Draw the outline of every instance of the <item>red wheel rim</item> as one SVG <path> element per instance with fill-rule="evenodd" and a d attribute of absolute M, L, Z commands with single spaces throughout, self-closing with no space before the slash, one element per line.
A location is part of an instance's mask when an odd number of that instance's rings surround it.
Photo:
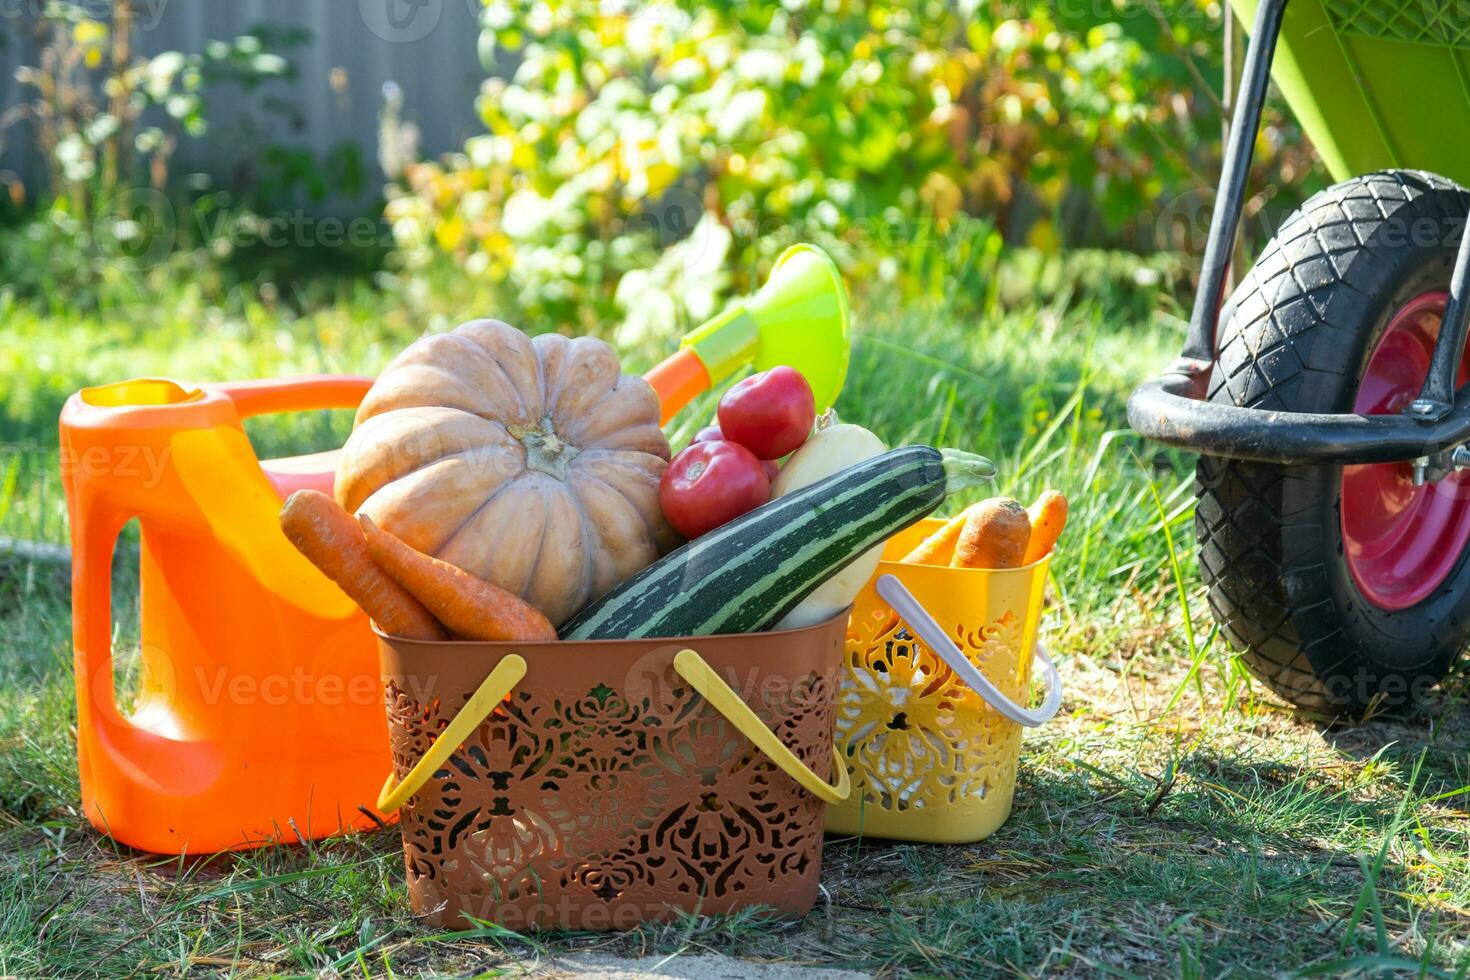
<path fill-rule="evenodd" d="M 1414 487 L 1411 463 L 1347 466 L 1343 467 L 1340 515 L 1345 554 L 1351 575 L 1363 597 L 1385 610 L 1401 610 L 1421 602 L 1445 580 L 1470 538 L 1470 472 L 1457 472 L 1436 483 Z M 1417 396 L 1427 372 L 1448 294 L 1437 291 L 1424 293 L 1407 303 L 1395 314 L 1371 355 L 1354 403 L 1354 411 L 1361 414 L 1397 414 Z M 1469 348 L 1459 370 L 1458 384 L 1470 377 Z"/>

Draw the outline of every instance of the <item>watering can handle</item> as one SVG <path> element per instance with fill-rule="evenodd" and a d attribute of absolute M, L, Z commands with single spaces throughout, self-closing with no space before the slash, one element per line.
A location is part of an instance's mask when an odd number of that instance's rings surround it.
<path fill-rule="evenodd" d="M 138 515 L 116 507 L 97 494 L 86 494 L 72 513 L 73 529 L 72 579 L 73 595 L 73 624 L 80 725 L 85 725 L 92 710 L 105 722 L 114 726 L 129 727 L 129 719 L 118 710 L 115 697 L 113 664 L 111 564 L 118 535 L 129 520 Z"/>
<path fill-rule="evenodd" d="M 306 375 L 293 377 L 238 381 L 209 384 L 207 387 L 225 394 L 233 403 L 241 419 L 255 415 L 337 408 L 357 408 L 373 382 L 372 378 L 349 375 Z"/>
<path fill-rule="evenodd" d="M 835 788 L 819 777 L 779 740 L 696 652 L 686 649 L 675 655 L 674 669 L 778 766 L 805 789 L 829 803 L 846 801 L 851 789 L 849 772 L 835 744 L 833 748 L 833 765 L 839 781 Z M 523 657 L 512 653 L 503 658 L 400 783 L 390 772 L 378 799 L 377 810 L 389 815 L 405 804 L 476 730 L 526 674 L 527 664 Z"/>
<path fill-rule="evenodd" d="M 1049 721 L 1059 711 L 1062 685 L 1055 665 L 1040 643 L 1036 644 L 1036 656 L 1044 663 L 1047 691 L 1046 699 L 1038 709 L 1030 710 L 1018 705 L 997 688 L 959 649 L 923 606 L 899 579 L 891 574 L 883 574 L 877 581 L 876 590 L 892 609 L 936 655 L 940 657 L 966 684 L 1003 716 L 1025 727 L 1038 727 Z"/>

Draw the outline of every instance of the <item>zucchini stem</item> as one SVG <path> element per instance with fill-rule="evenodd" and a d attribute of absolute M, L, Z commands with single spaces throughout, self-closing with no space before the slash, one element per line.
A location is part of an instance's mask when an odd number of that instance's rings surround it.
<path fill-rule="evenodd" d="M 990 459 L 976 454 L 949 448 L 940 448 L 942 464 L 946 474 L 946 494 L 953 495 L 993 481 L 997 472 L 996 466 Z"/>

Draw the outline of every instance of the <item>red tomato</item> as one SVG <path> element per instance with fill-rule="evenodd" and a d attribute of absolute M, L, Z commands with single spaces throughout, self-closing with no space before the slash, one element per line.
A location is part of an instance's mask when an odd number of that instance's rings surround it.
<path fill-rule="evenodd" d="M 746 378 L 730 388 L 719 401 L 717 413 L 720 427 L 727 439 L 740 443 L 762 460 L 778 459 L 800 447 L 811 432 L 815 419 L 815 402 L 811 386 L 800 373 L 788 366 L 779 366 Z"/>
<path fill-rule="evenodd" d="M 770 483 L 762 463 L 746 448 L 730 441 L 715 440 L 694 443 L 674 457 L 660 480 L 660 501 L 665 518 L 684 537 L 693 539 L 767 502 L 770 494 Z"/>
<path fill-rule="evenodd" d="M 725 440 L 725 436 L 718 425 L 711 425 L 700 429 L 691 440 L 691 445 L 703 442 Z M 769 481 L 774 481 L 779 472 L 779 464 L 774 460 L 762 460 L 762 464 Z"/>
<path fill-rule="evenodd" d="M 691 444 L 709 441 L 720 441 L 726 438 L 718 425 L 710 425 L 699 430 L 691 440 Z"/>

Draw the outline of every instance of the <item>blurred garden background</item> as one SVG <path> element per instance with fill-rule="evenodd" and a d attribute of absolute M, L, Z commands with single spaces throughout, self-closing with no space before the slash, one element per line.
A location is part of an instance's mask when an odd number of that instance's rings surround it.
<path fill-rule="evenodd" d="M 378 0 L 212 4 L 199 0 L 25 0 L 0 6 L 0 733 L 0 974 L 84 973 L 109 960 L 174 972 L 474 972 L 604 951 L 665 961 L 705 953 L 900 974 L 1464 974 L 1470 965 L 1465 676 L 1456 675 L 1421 709 L 1341 732 L 1289 714 L 1245 674 L 1213 629 L 1194 574 L 1192 460 L 1138 440 L 1123 421 L 1126 393 L 1177 352 L 1210 213 L 1232 72 L 1245 38 L 1215 0 L 788 0 L 777 2 Z M 412 339 L 477 316 L 612 340 L 632 370 L 653 365 L 688 329 L 763 282 L 775 255 L 794 241 L 816 241 L 836 257 L 853 292 L 855 351 L 839 412 L 885 437 L 981 451 L 1001 464 L 1000 491 L 1026 499 L 1053 485 L 1073 499 L 1074 517 L 1053 570 L 1047 628 L 1068 685 L 1062 722 L 1029 737 L 1012 822 L 985 844 L 949 848 L 829 842 L 826 905 L 801 923 L 693 918 L 612 939 L 428 932 L 409 918 L 395 832 L 211 861 L 137 856 L 92 833 L 79 813 L 64 518 L 55 441 L 61 402 L 80 386 L 151 374 L 201 381 L 313 372 L 374 373 Z M 1283 103 L 1273 96 L 1258 145 L 1239 258 L 1246 260 L 1326 177 Z M 253 420 L 249 432 L 261 456 L 330 448 L 346 436 L 349 412 Z M 710 416 L 705 400 L 670 425 L 676 448 Z M 118 650 L 136 643 L 136 614 L 116 602 Z M 122 546 L 115 578 L 136 607 L 136 583 Z"/>

